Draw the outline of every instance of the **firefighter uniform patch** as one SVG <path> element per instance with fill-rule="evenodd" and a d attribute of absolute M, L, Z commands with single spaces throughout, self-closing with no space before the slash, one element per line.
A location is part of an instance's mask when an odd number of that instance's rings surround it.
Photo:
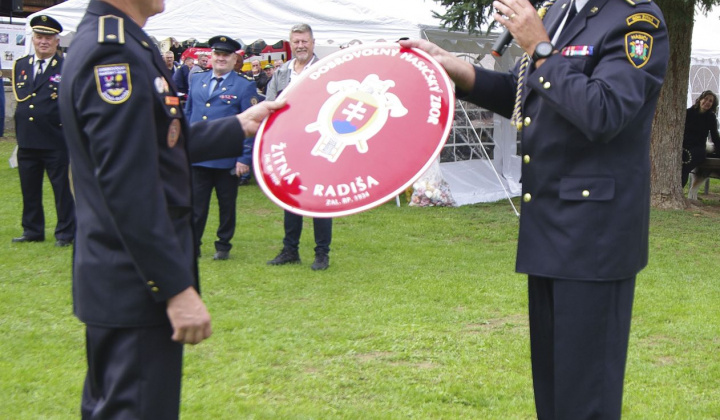
<path fill-rule="evenodd" d="M 94 71 L 97 89 L 99 96 L 106 102 L 112 104 L 120 104 L 126 101 L 130 96 L 132 91 L 129 64 L 114 64 L 112 65 L 106 65 L 96 66 Z"/>
<path fill-rule="evenodd" d="M 634 31 L 627 34 L 625 39 L 626 51 L 629 61 L 637 68 L 641 68 L 648 63 L 651 55 L 653 43 L 653 37 L 645 32 Z"/>

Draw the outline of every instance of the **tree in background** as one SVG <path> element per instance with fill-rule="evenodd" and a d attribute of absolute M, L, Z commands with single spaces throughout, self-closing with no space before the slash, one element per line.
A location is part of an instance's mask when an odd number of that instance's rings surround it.
<path fill-rule="evenodd" d="M 651 201 L 654 208 L 679 209 L 687 207 L 680 184 L 681 152 L 689 78 L 692 35 L 696 8 L 701 13 L 706 13 L 714 6 L 720 4 L 720 0 L 654 0 L 663 12 L 667 26 L 670 45 L 670 59 L 667 73 L 658 104 L 653 124 L 651 143 Z M 493 23 L 492 14 L 492 0 L 434 0 L 446 8 L 446 14 L 435 16 L 441 19 L 443 26 L 452 30 L 466 30 L 470 32 L 479 32 L 481 27 Z M 612 1 L 628 1 L 626 0 L 608 0 Z"/>

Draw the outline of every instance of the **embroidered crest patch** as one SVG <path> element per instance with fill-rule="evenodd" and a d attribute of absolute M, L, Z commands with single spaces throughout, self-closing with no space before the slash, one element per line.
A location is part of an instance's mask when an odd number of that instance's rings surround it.
<path fill-rule="evenodd" d="M 626 49 L 626 53 L 629 60 L 636 68 L 641 68 L 648 63 L 651 55 L 653 44 L 653 37 L 645 32 L 634 31 L 627 34 L 625 39 Z"/>
<path fill-rule="evenodd" d="M 95 78 L 98 93 L 103 100 L 111 104 L 119 104 L 125 102 L 130 96 L 132 91 L 129 64 L 114 64 L 112 65 L 103 65 L 95 67 Z"/>

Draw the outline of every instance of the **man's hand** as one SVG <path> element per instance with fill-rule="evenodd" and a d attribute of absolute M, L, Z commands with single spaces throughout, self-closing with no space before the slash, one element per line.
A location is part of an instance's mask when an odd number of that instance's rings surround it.
<path fill-rule="evenodd" d="M 236 162 L 236 172 L 237 176 L 245 175 L 245 174 L 249 173 L 250 167 L 240 162 Z"/>
<path fill-rule="evenodd" d="M 249 108 L 236 116 L 242 125 L 245 134 L 245 138 L 252 137 L 255 135 L 262 121 L 275 111 L 283 108 L 286 104 L 284 100 L 278 101 L 263 101 Z"/>
<path fill-rule="evenodd" d="M 182 292 L 169 299 L 167 303 L 167 313 L 174 331 L 172 340 L 185 344 L 197 344 L 207 338 L 212 334 L 211 325 L 211 318 L 201 298 L 193 287 L 189 287 Z"/>
<path fill-rule="evenodd" d="M 497 0 L 493 2 L 493 6 L 497 11 L 493 16 L 495 21 L 506 27 L 510 31 L 518 45 L 527 53 L 532 56 L 538 43 L 545 41 L 549 42 L 550 40 L 536 9 L 528 0 Z"/>
<path fill-rule="evenodd" d="M 414 39 L 416 40 L 402 40 L 398 43 L 404 48 L 417 48 L 426 52 L 442 66 L 457 86 L 459 88 L 465 91 L 469 91 L 473 88 L 475 80 L 475 71 L 472 64 L 459 58 L 451 53 L 426 40 Z"/>

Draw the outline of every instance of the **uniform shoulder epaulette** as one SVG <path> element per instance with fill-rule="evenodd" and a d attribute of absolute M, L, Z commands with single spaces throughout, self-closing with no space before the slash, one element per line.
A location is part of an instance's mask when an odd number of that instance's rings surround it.
<path fill-rule="evenodd" d="M 98 22 L 98 43 L 105 44 L 124 44 L 125 42 L 124 19 L 120 17 L 111 15 L 100 16 Z"/>
<path fill-rule="evenodd" d="M 652 2 L 652 0 L 625 0 L 627 3 L 633 6 L 635 6 L 641 4 L 648 4 Z"/>

